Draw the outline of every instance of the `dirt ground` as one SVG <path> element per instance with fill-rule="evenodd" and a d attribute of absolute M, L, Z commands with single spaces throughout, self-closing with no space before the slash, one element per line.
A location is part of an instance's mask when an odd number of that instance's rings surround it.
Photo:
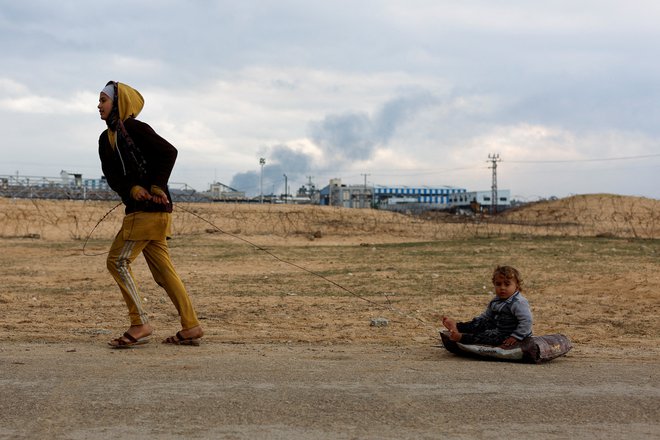
<path fill-rule="evenodd" d="M 212 339 L 200 347 L 169 347 L 156 344 L 119 352 L 91 342 L 3 344 L 0 353 L 2 359 L 0 439 L 145 439 L 417 439 L 532 438 L 555 439 L 649 439 L 658 437 L 658 375 L 656 362 L 629 360 L 607 360 L 582 353 L 541 365 L 529 365 L 465 360 L 419 343 L 400 346 L 365 344 L 330 345 L 302 344 L 224 344 Z"/>
<path fill-rule="evenodd" d="M 207 335 L 201 347 L 167 347 L 158 342 L 177 331 L 177 316 L 165 293 L 152 282 L 144 261 L 135 261 L 134 270 L 155 329 L 151 344 L 129 350 L 109 350 L 105 343 L 126 329 L 125 305 L 105 268 L 105 252 L 122 217 L 117 208 L 96 224 L 115 204 L 110 203 L 0 200 L 0 332 L 0 439 L 27 438 L 506 438 L 659 438 L 660 428 L 660 343 L 659 201 L 598 194 L 539 204 L 492 219 L 419 218 L 370 210 L 346 210 L 333 208 L 218 205 L 184 205 L 174 212 L 175 237 L 170 242 L 173 259 L 196 305 Z M 460 359 L 435 346 L 440 317 L 445 314 L 466 320 L 479 313 L 490 298 L 489 276 L 496 264 L 512 264 L 521 270 L 535 319 L 534 334 L 564 333 L 575 345 L 567 356 L 539 366 Z M 370 326 L 373 318 L 387 318 L 387 327 Z"/>

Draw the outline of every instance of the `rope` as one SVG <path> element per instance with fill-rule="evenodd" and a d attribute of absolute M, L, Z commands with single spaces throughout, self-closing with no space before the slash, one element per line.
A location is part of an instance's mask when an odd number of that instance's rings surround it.
<path fill-rule="evenodd" d="M 123 204 L 120 202 L 109 210 L 109 211 L 105 213 L 92 229 L 87 236 L 84 242 L 82 250 L 84 256 L 98 256 L 107 254 L 109 251 L 99 253 L 95 254 L 86 254 L 86 247 L 92 235 L 96 229 L 105 219 L 109 215 L 117 208 Z"/>
<path fill-rule="evenodd" d="M 284 259 L 269 250 L 235 234 L 225 231 L 210 221 L 191 210 L 177 204 L 175 209 L 183 211 L 210 225 L 216 230 L 221 233 L 241 241 L 268 255 L 281 263 L 289 265 L 311 275 L 319 278 L 331 284 L 354 297 L 378 308 L 390 311 L 398 314 L 406 318 L 414 320 L 424 325 L 433 329 L 434 337 L 437 330 L 433 325 L 416 316 L 398 309 L 393 306 L 389 298 L 386 294 L 387 306 L 365 297 L 327 277 L 298 264 Z M 90 254 L 86 253 L 86 246 L 96 228 L 116 209 L 123 203 L 120 202 L 103 215 L 87 236 L 83 245 L 83 255 L 88 256 L 99 256 L 109 253 L 105 252 L 94 254 Z"/>
<path fill-rule="evenodd" d="M 221 233 L 246 243 L 258 250 L 263 252 L 278 261 L 296 268 L 311 275 L 319 278 L 346 292 L 354 297 L 379 308 L 391 311 L 407 318 L 415 320 L 424 325 L 433 329 L 434 335 L 437 331 L 435 327 L 431 324 L 418 317 L 400 310 L 393 306 L 389 298 L 385 295 L 387 302 L 387 306 L 367 298 L 344 286 L 324 276 L 305 267 L 282 258 L 270 251 L 242 237 L 223 230 L 213 223 L 194 212 L 177 204 L 177 208 L 192 215 L 202 221 L 208 224 Z"/>

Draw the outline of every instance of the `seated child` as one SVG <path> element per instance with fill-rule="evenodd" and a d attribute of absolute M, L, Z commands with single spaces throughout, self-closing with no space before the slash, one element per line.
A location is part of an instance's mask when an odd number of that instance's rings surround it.
<path fill-rule="evenodd" d="M 454 319 L 444 316 L 441 323 L 450 331 L 449 338 L 453 341 L 465 344 L 475 344 L 497 346 L 505 348 L 511 348 L 527 337 L 532 336 L 532 315 L 528 301 L 521 295 L 522 285 L 522 280 L 518 270 L 509 266 L 498 266 L 495 270 L 492 277 L 496 297 L 491 300 L 483 313 L 468 322 L 456 322 Z"/>

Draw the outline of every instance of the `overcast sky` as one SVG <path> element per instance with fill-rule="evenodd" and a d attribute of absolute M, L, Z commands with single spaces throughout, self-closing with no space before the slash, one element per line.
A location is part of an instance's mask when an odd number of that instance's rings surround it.
<path fill-rule="evenodd" d="M 520 200 L 601 192 L 660 198 L 660 2 L 653 0 L 526 1 L 360 0 L 182 1 L 32 1 L 0 0 L 0 175 L 58 176 L 61 170 L 83 174 L 84 178 L 99 178 L 98 136 L 105 127 L 97 112 L 98 93 L 109 79 L 135 86 L 145 97 L 145 108 L 139 117 L 178 148 L 179 156 L 171 180 L 204 191 L 215 180 L 252 194 L 259 194 L 260 158 L 265 158 L 263 193 L 283 193 L 285 173 L 292 192 L 310 180 L 321 188 L 333 177 L 356 183 L 420 186 L 445 185 L 473 190 L 490 190 L 492 182 L 489 155 L 498 154 L 498 186 Z"/>

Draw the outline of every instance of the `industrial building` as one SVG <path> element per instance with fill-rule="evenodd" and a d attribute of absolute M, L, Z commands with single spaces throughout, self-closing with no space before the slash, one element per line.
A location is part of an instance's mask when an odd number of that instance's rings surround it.
<path fill-rule="evenodd" d="M 237 190 L 222 183 L 218 182 L 213 182 L 210 186 L 209 192 L 207 194 L 211 197 L 213 201 L 241 201 L 245 200 L 245 192 Z"/>
<path fill-rule="evenodd" d="M 376 207 L 382 209 L 398 210 L 418 207 L 424 209 L 443 209 L 449 207 L 453 197 L 467 193 L 466 189 L 447 186 L 416 186 L 360 185 L 350 185 L 342 184 L 340 179 L 332 179 L 328 185 L 320 191 L 320 205 L 339 206 L 350 208 L 359 208 Z"/>
<path fill-rule="evenodd" d="M 376 206 L 382 206 L 383 204 L 392 205 L 414 203 L 432 205 L 437 205 L 445 207 L 449 204 L 451 197 L 466 193 L 466 189 L 447 186 L 440 186 L 436 187 L 426 186 L 411 187 L 407 186 L 393 186 L 375 185 L 373 188 Z"/>
<path fill-rule="evenodd" d="M 362 185 L 346 185 L 341 183 L 341 179 L 336 178 L 330 180 L 329 185 L 319 191 L 319 204 L 329 206 L 337 206 L 349 208 L 368 208 L 372 207 L 373 199 L 373 187 Z"/>

